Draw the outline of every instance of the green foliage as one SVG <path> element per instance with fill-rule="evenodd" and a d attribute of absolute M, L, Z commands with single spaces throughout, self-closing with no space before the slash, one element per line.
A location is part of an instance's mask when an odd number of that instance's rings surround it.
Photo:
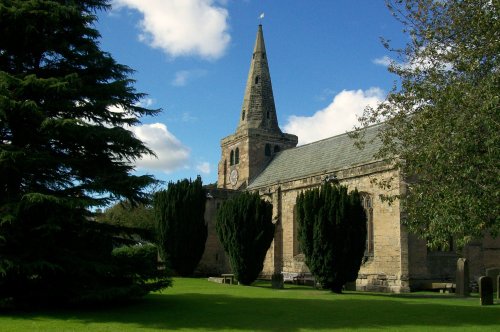
<path fill-rule="evenodd" d="M 115 293 L 126 295 L 129 287 L 145 290 L 140 283 L 114 285 L 119 270 L 111 255 L 111 228 L 89 221 L 89 207 L 101 206 L 118 199 L 126 199 L 135 203 L 147 203 L 148 197 L 145 188 L 157 182 L 153 177 L 131 175 L 134 160 L 152 152 L 126 128 L 138 124 L 141 116 L 152 115 L 158 112 L 137 106 L 144 95 L 136 92 L 130 79 L 131 69 L 118 63 L 98 46 L 99 33 L 94 27 L 96 11 L 108 8 L 109 0 L 56 1 L 42 0 L 35 1 L 3 0 L 0 5 L 0 128 L 0 301 L 22 305 L 53 303 L 62 305 L 90 299 L 98 293 L 110 301 Z"/>
<path fill-rule="evenodd" d="M 104 223 L 127 229 L 131 233 L 135 233 L 150 241 L 155 241 L 156 224 L 153 207 L 149 205 L 141 204 L 132 205 L 128 200 L 123 202 L 120 202 L 110 207 L 101 213 L 97 213 L 95 217 L 98 222 Z"/>
<path fill-rule="evenodd" d="M 131 246 L 123 246 L 113 249 L 112 254 L 115 262 L 120 269 L 120 274 L 125 279 L 131 279 L 126 281 L 129 284 L 135 284 L 146 285 L 143 290 L 152 291 L 164 288 L 171 285 L 171 279 L 164 276 L 167 274 L 158 268 L 158 247 L 150 243 L 146 244 L 138 244 Z"/>
<path fill-rule="evenodd" d="M 347 282 L 355 281 L 364 255 L 367 234 L 366 225 L 366 215 L 362 206 L 360 194 L 356 190 L 348 194 L 347 187 L 337 185 L 325 184 L 318 188 L 312 189 L 300 194 L 296 201 L 296 211 L 298 226 L 298 240 L 305 256 L 307 266 L 324 288 L 328 288 L 335 292 L 341 292 L 343 285 Z"/>
<path fill-rule="evenodd" d="M 108 8 L 108 0 L 67 1 L 63 2 L 46 0 L 34 1 L 6 0 L 0 4 L 0 120 L 0 186 L 3 192 L 0 196 L 0 205 L 17 204 L 25 194 L 36 193 L 64 198 L 82 205 L 103 205 L 117 198 L 127 198 L 134 202 L 147 202 L 147 197 L 141 189 L 155 182 L 151 176 L 135 176 L 130 174 L 134 167 L 131 161 L 152 152 L 124 126 L 138 124 L 140 116 L 151 115 L 157 112 L 136 106 L 144 94 L 135 92 L 130 77 L 131 69 L 115 62 L 109 54 L 99 49 L 98 40 L 99 34 L 93 27 L 96 10 Z M 123 112 L 112 111 L 119 107 Z"/>
<path fill-rule="evenodd" d="M 275 226 L 272 222 L 272 204 L 261 199 L 257 193 L 251 193 L 245 192 L 233 197 L 222 204 L 217 213 L 216 229 L 220 240 L 226 252 L 229 256 L 232 269 L 238 281 L 244 285 L 250 285 L 258 276 L 262 270 L 265 257 L 274 237 Z"/>
<path fill-rule="evenodd" d="M 82 212 L 53 200 L 38 197 L 33 200 L 26 199 L 22 201 L 17 217 L 19 222 L 1 226 L 5 239 L 0 246 L 2 254 L 0 261 L 1 270 L 0 285 L 1 303 L 6 306 L 26 306 L 54 305 L 61 306 L 71 304 L 93 303 L 105 301 L 113 301 L 145 295 L 149 291 L 168 287 L 170 280 L 163 271 L 156 270 L 156 249 L 150 245 L 128 257 L 119 252 L 113 252 L 111 233 L 109 226 L 97 224 L 82 216 Z"/>
<path fill-rule="evenodd" d="M 498 183 L 500 176 L 500 120 L 499 116 L 500 66 L 499 60 L 500 48 L 500 5 L 498 1 L 482 0 L 445 1 L 425 0 L 388 1 L 389 7 L 411 38 L 405 48 L 394 50 L 402 62 L 394 62 L 388 69 L 400 77 L 401 84 L 389 94 L 387 102 L 374 109 L 367 109 L 362 121 L 365 126 L 384 120 L 386 124 L 380 136 L 384 145 L 378 156 L 395 160 L 407 182 L 407 190 L 401 197 L 403 207 L 407 215 L 404 221 L 409 230 L 428 240 L 429 247 L 435 248 L 448 246 L 450 238 L 454 238 L 457 247 L 461 247 L 475 238 L 480 238 L 489 230 L 494 236 L 500 231 L 500 193 Z"/>
<path fill-rule="evenodd" d="M 204 217 L 206 198 L 206 193 L 203 187 L 201 178 L 197 177 L 195 181 L 185 179 L 176 183 L 170 182 L 167 190 L 160 191 L 155 194 L 154 201 L 154 207 L 157 224 L 157 233 L 161 256 L 173 270 L 182 276 L 188 276 L 192 275 L 203 254 L 207 237 L 207 225 L 205 222 Z"/>

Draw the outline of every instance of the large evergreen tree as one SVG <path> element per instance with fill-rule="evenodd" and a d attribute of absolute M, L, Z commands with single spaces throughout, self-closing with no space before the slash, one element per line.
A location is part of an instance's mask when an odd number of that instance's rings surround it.
<path fill-rule="evenodd" d="M 2 0 L 0 5 L 0 292 L 3 303 L 26 303 L 32 300 L 60 303 L 89 300 L 94 296 L 110 299 L 119 293 L 124 297 L 155 288 L 135 281 L 120 279 L 120 269 L 111 253 L 111 236 L 107 228 L 89 220 L 88 211 L 93 207 L 101 206 L 117 199 L 126 199 L 132 202 L 147 202 L 147 195 L 143 189 L 155 181 L 152 177 L 131 175 L 134 160 L 144 154 L 153 153 L 126 128 L 138 123 L 141 116 L 154 115 L 157 111 L 136 106 L 144 94 L 136 92 L 130 79 L 131 69 L 115 62 L 109 54 L 101 50 L 98 43 L 99 34 L 93 25 L 96 19 L 96 11 L 108 9 L 108 0 L 27 1 L 19 0 Z M 164 279 L 157 287 L 165 286 L 169 282 Z"/>
<path fill-rule="evenodd" d="M 388 69 L 399 76 L 400 84 L 389 94 L 387 102 L 374 109 L 368 109 L 362 119 L 364 125 L 386 121 L 380 136 L 384 144 L 379 157 L 392 159 L 402 172 L 408 184 L 406 192 L 402 196 L 402 205 L 407 216 L 404 221 L 409 230 L 428 240 L 429 247 L 448 247 L 452 237 L 459 248 L 475 238 L 480 238 L 488 231 L 496 236 L 500 230 L 500 192 L 499 188 L 500 168 L 500 96 L 500 2 L 496 0 L 399 0 L 387 2 L 392 13 L 403 24 L 404 30 L 409 36 L 407 45 L 400 49 L 386 41 L 387 47 L 394 50 L 398 58 Z"/>
<path fill-rule="evenodd" d="M 272 222 L 272 204 L 261 199 L 257 193 L 252 193 L 244 192 L 231 198 L 222 204 L 217 213 L 216 229 L 220 240 L 229 256 L 232 269 L 239 283 L 246 285 L 250 285 L 258 276 L 262 270 L 265 257 L 274 237 L 275 226 Z"/>
<path fill-rule="evenodd" d="M 205 206 L 206 200 L 206 192 L 203 187 L 201 178 L 197 177 L 195 181 L 185 179 L 176 183 L 169 183 L 167 190 L 160 191 L 154 195 L 154 206 L 157 225 L 157 233 L 160 250 L 162 257 L 170 267 L 181 276 L 191 276 L 198 264 L 203 254 L 207 237 L 207 225 L 204 219 Z"/>
<path fill-rule="evenodd" d="M 344 284 L 356 280 L 365 250 L 367 232 L 366 227 L 366 215 L 363 208 L 360 195 L 356 190 L 348 193 L 345 186 L 334 185 L 326 183 L 319 188 L 312 189 L 300 194 L 296 201 L 296 211 L 298 226 L 298 239 L 306 259 L 306 263 L 311 272 L 324 288 L 330 289 L 334 292 L 340 293 Z"/>

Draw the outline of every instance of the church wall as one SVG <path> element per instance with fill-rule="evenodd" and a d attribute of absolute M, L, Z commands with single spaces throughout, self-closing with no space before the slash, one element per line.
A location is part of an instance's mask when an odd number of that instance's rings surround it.
<path fill-rule="evenodd" d="M 473 241 L 459 252 L 453 249 L 449 251 L 433 251 L 428 249 L 424 240 L 420 239 L 415 235 L 410 235 L 410 265 L 411 269 L 410 278 L 412 290 L 416 290 L 430 287 L 428 283 L 442 281 L 455 282 L 456 278 L 456 267 L 458 258 L 463 257 L 467 259 L 469 268 L 469 275 L 471 282 L 477 282 L 480 276 L 485 275 L 487 268 L 500 267 L 500 238 L 493 239 L 490 235 L 486 235 L 482 240 L 477 240 Z"/>
<path fill-rule="evenodd" d="M 361 268 L 356 285 L 359 290 L 400 292 L 409 290 L 408 285 L 408 278 L 406 234 L 401 232 L 400 221 L 400 212 L 398 203 L 389 204 L 380 200 L 381 189 L 372 179 L 394 179 L 394 188 L 383 194 L 397 194 L 399 189 L 398 179 L 398 173 L 387 165 L 380 162 L 335 172 L 341 184 L 347 185 L 350 190 L 356 188 L 360 191 L 371 195 L 373 202 L 374 245 L 374 255 L 368 258 Z M 262 275 L 268 277 L 274 272 L 296 273 L 309 272 L 304 262 L 304 256 L 300 252 L 297 240 L 297 228 L 294 216 L 294 208 L 297 195 L 302 191 L 321 185 L 326 175 L 317 175 L 259 189 L 262 196 L 271 200 L 275 208 L 274 215 L 279 220 L 281 227 L 266 258 L 265 264 Z M 279 211 L 275 207 L 279 205 Z M 277 255 L 280 251 L 283 255 Z"/>

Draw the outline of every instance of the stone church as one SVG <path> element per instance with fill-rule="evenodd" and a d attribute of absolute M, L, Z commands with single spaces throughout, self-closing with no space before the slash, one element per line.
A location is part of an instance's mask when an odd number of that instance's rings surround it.
<path fill-rule="evenodd" d="M 302 191 L 316 187 L 327 181 L 335 180 L 351 189 L 357 188 L 363 195 L 363 203 L 368 215 L 366 252 L 356 283 L 356 289 L 371 291 L 404 292 L 424 287 L 432 282 L 454 282 L 458 254 L 454 251 L 428 251 L 425 242 L 406 232 L 401 223 L 401 212 L 398 202 L 389 204 L 380 200 L 379 195 L 398 194 L 406 189 L 397 169 L 387 161 L 373 158 L 382 143 L 376 139 L 380 124 L 367 129 L 365 149 L 358 149 L 347 133 L 297 147 L 298 136 L 282 132 L 278 123 L 262 27 L 259 25 L 249 71 L 241 111 L 233 117 L 239 121 L 235 132 L 221 140 L 221 157 L 218 168 L 217 188 L 209 191 L 205 218 L 210 229 L 205 252 L 197 269 L 198 273 L 213 276 L 232 271 L 215 231 L 215 216 L 218 206 L 231 195 L 242 190 L 256 191 L 265 199 L 273 203 L 273 221 L 277 225 L 274 240 L 267 254 L 261 276 L 268 279 L 274 273 L 283 273 L 285 280 L 308 272 L 297 238 L 297 224 L 294 207 L 297 195 Z M 482 241 L 475 242 L 463 250 L 462 255 L 468 259 L 471 281 L 483 274 L 486 268 L 500 265 L 500 241 L 487 237 Z M 390 189 L 382 190 L 376 181 L 393 181 Z"/>

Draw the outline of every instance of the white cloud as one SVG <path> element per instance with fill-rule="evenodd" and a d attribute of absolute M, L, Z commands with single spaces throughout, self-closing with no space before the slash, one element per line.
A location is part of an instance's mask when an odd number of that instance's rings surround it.
<path fill-rule="evenodd" d="M 172 57 L 191 55 L 200 56 L 204 58 L 213 59 L 221 57 L 224 53 L 230 41 L 230 36 L 228 32 L 228 10 L 220 6 L 225 2 L 210 0 L 114 0 L 114 4 L 119 8 L 124 6 L 139 11 L 143 16 L 140 26 L 142 31 L 139 39 L 155 48 L 159 48 Z"/>
<path fill-rule="evenodd" d="M 389 67 L 393 61 L 390 57 L 386 56 L 382 56 L 384 57 L 374 59 L 373 62 L 375 64 L 380 65 L 385 67 Z"/>
<path fill-rule="evenodd" d="M 187 85 L 189 81 L 206 75 L 207 71 L 205 70 L 200 70 L 197 69 L 193 70 L 182 70 L 175 73 L 175 77 L 172 81 L 171 83 L 173 86 L 182 87 Z"/>
<path fill-rule="evenodd" d="M 299 137 L 299 145 L 312 142 L 346 132 L 352 130 L 357 123 L 357 117 L 361 115 L 366 106 L 370 106 L 374 107 L 384 99 L 384 91 L 379 88 L 371 88 L 367 90 L 344 90 L 336 95 L 328 106 L 309 117 L 305 116 L 292 116 L 288 118 L 288 122 L 284 127 L 285 132 L 294 134 Z"/>
<path fill-rule="evenodd" d="M 196 169 L 200 172 L 204 174 L 210 174 L 211 170 L 211 168 L 209 162 L 200 162 L 196 167 Z"/>
<path fill-rule="evenodd" d="M 139 160 L 136 161 L 136 166 L 141 169 L 161 171 L 168 173 L 188 166 L 188 163 L 190 152 L 189 148 L 183 145 L 173 134 L 169 132 L 166 125 L 161 123 L 155 123 L 136 126 L 129 128 L 135 135 L 139 139 L 144 142 L 146 146 L 155 152 L 157 158 L 148 155 Z"/>
<path fill-rule="evenodd" d="M 151 106 L 155 103 L 155 100 L 151 98 L 145 98 L 141 100 L 140 100 L 138 104 L 138 105 L 142 107 L 147 108 Z"/>

